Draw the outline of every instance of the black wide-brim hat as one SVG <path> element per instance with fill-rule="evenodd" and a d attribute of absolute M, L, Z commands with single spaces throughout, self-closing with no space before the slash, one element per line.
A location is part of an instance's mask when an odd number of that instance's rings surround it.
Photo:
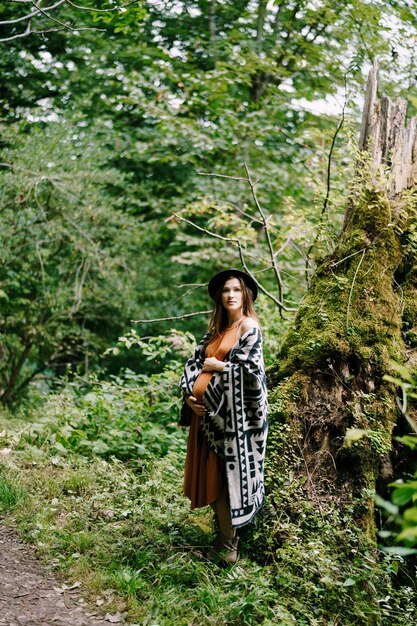
<path fill-rule="evenodd" d="M 242 271 L 235 268 L 229 268 L 218 273 L 213 276 L 209 282 L 208 287 L 208 292 L 211 298 L 214 300 L 218 290 L 226 280 L 230 277 L 238 277 L 242 279 L 245 283 L 252 293 L 253 302 L 257 299 L 258 291 L 258 287 L 256 281 L 247 273 Z"/>

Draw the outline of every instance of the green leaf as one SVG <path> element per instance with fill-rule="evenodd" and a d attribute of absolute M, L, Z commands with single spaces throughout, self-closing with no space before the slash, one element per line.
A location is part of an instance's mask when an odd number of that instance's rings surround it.
<path fill-rule="evenodd" d="M 390 364 L 391 368 L 401 375 L 402 379 L 408 381 L 408 382 L 412 382 L 413 378 L 412 379 L 412 374 L 408 368 L 403 365 L 398 363 L 394 361 L 390 361 Z"/>
<path fill-rule="evenodd" d="M 417 554 L 417 549 L 404 547 L 400 546 L 390 546 L 388 547 L 384 547 L 383 546 L 382 551 L 389 554 L 395 554 L 401 556 L 405 556 Z"/>
<path fill-rule="evenodd" d="M 416 524 L 417 527 L 417 507 L 413 506 L 405 510 L 403 514 L 404 519 L 408 522 L 412 522 Z"/>
<path fill-rule="evenodd" d="M 404 380 L 394 377 L 390 375 L 384 375 L 383 378 L 383 380 L 390 382 L 391 382 L 396 385 L 402 387 L 408 387 L 410 386 L 409 383 L 405 383 Z"/>
<path fill-rule="evenodd" d="M 417 538 L 417 526 L 413 526 L 406 528 L 401 531 L 396 538 L 396 541 L 400 542 L 406 540 L 415 540 L 411 542 L 414 543 Z"/>
<path fill-rule="evenodd" d="M 398 441 L 401 442 L 408 446 L 412 449 L 416 449 L 417 447 L 417 435 L 403 435 L 405 436 L 400 436 L 395 438 L 397 442 Z"/>
<path fill-rule="evenodd" d="M 353 443 L 360 440 L 361 439 L 366 436 L 367 436 L 368 431 L 363 429 L 355 428 L 349 428 L 346 432 L 344 440 L 344 443 L 349 447 Z"/>
<path fill-rule="evenodd" d="M 399 510 L 399 507 L 392 503 L 392 502 L 385 500 L 380 496 L 377 493 L 374 498 L 375 500 L 375 504 L 379 507 L 387 511 L 390 515 L 394 515 L 398 514 Z"/>
<path fill-rule="evenodd" d="M 392 531 L 382 530 L 378 532 L 379 537 L 380 537 L 383 539 L 389 538 L 397 535 Z"/>
<path fill-rule="evenodd" d="M 399 506 L 402 506 L 412 500 L 414 496 L 417 492 L 417 482 L 416 481 L 412 482 L 408 482 L 403 484 L 394 483 L 393 485 L 395 488 L 392 494 L 392 501 Z"/>

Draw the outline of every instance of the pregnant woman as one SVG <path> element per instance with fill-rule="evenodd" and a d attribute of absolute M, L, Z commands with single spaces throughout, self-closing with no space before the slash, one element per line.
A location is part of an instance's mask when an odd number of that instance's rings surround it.
<path fill-rule="evenodd" d="M 262 504 L 264 493 L 263 475 L 267 428 L 267 397 L 260 326 L 253 305 L 257 295 L 257 284 L 250 275 L 234 268 L 218 272 L 209 282 L 208 290 L 214 306 L 207 332 L 186 364 L 180 383 L 184 396 L 182 416 L 191 415 L 191 420 L 184 474 L 184 493 L 191 501 L 191 509 L 210 505 L 215 513 L 219 535 L 213 548 L 208 555 L 211 560 L 223 564 L 234 563 L 237 558 L 237 529 L 250 523 Z"/>

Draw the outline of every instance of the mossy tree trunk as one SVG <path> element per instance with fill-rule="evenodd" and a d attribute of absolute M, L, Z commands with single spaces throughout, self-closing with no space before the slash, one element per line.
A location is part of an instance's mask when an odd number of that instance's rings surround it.
<path fill-rule="evenodd" d="M 370 73 L 359 144 L 360 151 L 356 179 L 350 192 L 343 230 L 335 251 L 322 261 L 274 365 L 269 372 L 270 406 L 270 430 L 268 468 L 270 498 L 278 511 L 283 504 L 284 494 L 292 493 L 285 504 L 288 515 L 299 513 L 302 499 L 322 514 L 331 510 L 350 511 L 351 517 L 372 539 L 375 531 L 372 493 L 379 475 L 388 476 L 391 471 L 390 457 L 392 434 L 398 415 L 395 387 L 383 379 L 390 369 L 390 361 L 404 362 L 412 355 L 417 342 L 417 233 L 414 229 L 416 206 L 413 183 L 417 175 L 417 119 L 405 123 L 405 102 L 401 100 L 393 105 L 388 98 L 376 99 L 376 67 Z"/>

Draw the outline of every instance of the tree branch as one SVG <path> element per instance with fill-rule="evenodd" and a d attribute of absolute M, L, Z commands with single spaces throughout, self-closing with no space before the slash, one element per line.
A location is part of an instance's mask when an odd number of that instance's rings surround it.
<path fill-rule="evenodd" d="M 282 278 L 280 272 L 276 263 L 275 256 L 269 230 L 268 221 L 265 216 L 256 194 L 255 187 L 256 183 L 252 181 L 249 169 L 245 161 L 244 166 L 247 173 L 248 180 L 256 207 L 261 216 L 264 226 L 265 233 L 270 254 L 271 264 L 274 270 L 275 275 L 277 280 L 279 296 L 279 299 L 282 303 L 283 299 L 283 283 Z"/>
<path fill-rule="evenodd" d="M 198 230 L 207 234 L 212 237 L 220 239 L 227 242 L 232 243 L 238 247 L 239 255 L 241 263 L 245 270 L 255 281 L 262 292 L 268 297 L 279 307 L 280 311 L 292 312 L 298 310 L 296 309 L 287 307 L 281 300 L 277 298 L 271 293 L 261 284 L 259 282 L 247 266 L 244 256 L 243 248 L 240 242 L 237 238 L 225 237 L 199 226 L 190 220 L 182 217 L 177 214 L 172 214 L 176 218 L 187 223 Z"/>
<path fill-rule="evenodd" d="M 159 318 L 147 320 L 131 320 L 131 323 L 139 324 L 140 323 L 150 323 L 166 321 L 170 321 L 184 319 L 198 315 L 210 315 L 212 311 L 210 310 L 208 311 L 202 311 L 189 313 L 177 316 L 172 316 L 163 318 Z"/>
<path fill-rule="evenodd" d="M 0 21 L 0 26 L 11 25 L 19 23 L 23 21 L 30 20 L 41 12 L 41 11 L 37 9 L 33 12 L 16 19 L 10 20 L 6 20 Z M 63 4 L 67 0 L 59 0 L 53 5 L 48 6 L 42 11 L 45 13 L 53 10 Z"/>
<path fill-rule="evenodd" d="M 138 3 L 138 0 L 132 0 L 124 4 L 106 9 L 98 9 L 94 7 L 91 7 L 78 5 L 70 0 L 65 0 L 66 3 L 72 6 L 77 9 L 82 10 L 100 13 L 106 13 L 110 12 L 119 11 L 133 4 Z"/>
<path fill-rule="evenodd" d="M 227 175 L 222 174 L 197 171 L 197 174 L 203 176 L 211 177 L 215 177 L 229 179 L 239 181 L 243 181 L 248 182 L 248 178 L 244 177 L 240 177 Z"/>
<path fill-rule="evenodd" d="M 47 11 L 38 5 L 36 3 L 34 0 L 32 0 L 32 4 L 36 9 L 37 7 L 38 11 L 48 19 L 58 24 L 63 27 L 73 31 L 76 30 L 80 30 L 51 16 L 47 13 Z"/>
<path fill-rule="evenodd" d="M 30 30 L 32 29 L 30 27 L 31 23 L 31 20 L 30 20 L 27 25 L 26 30 L 21 33 L 5 38 L 0 39 L 0 43 L 7 42 L 11 41 L 16 39 L 25 37 L 34 32 Z"/>
<path fill-rule="evenodd" d="M 14 2 L 20 2 L 24 4 L 30 4 L 34 9 L 29 13 L 18 18 L 7 20 L 0 20 L 0 26 L 8 26 L 28 21 L 26 29 L 19 33 L 6 37 L 0 39 L 0 43 L 3 43 L 26 37 L 32 34 L 38 34 L 43 35 L 52 32 L 59 32 L 63 30 L 80 31 L 90 30 L 95 31 L 105 31 L 105 28 L 89 27 L 76 27 L 52 17 L 49 13 L 55 10 L 64 4 L 69 4 L 75 8 L 82 10 L 98 12 L 110 12 L 117 11 L 138 1 L 139 0 L 133 0 L 123 5 L 116 7 L 112 7 L 108 9 L 98 9 L 87 7 L 77 5 L 70 0 L 59 0 L 54 4 L 48 6 L 42 7 L 33 0 L 11 0 Z M 49 20 L 58 24 L 61 28 L 34 30 L 31 29 L 31 21 L 38 16 L 44 16 Z"/>

